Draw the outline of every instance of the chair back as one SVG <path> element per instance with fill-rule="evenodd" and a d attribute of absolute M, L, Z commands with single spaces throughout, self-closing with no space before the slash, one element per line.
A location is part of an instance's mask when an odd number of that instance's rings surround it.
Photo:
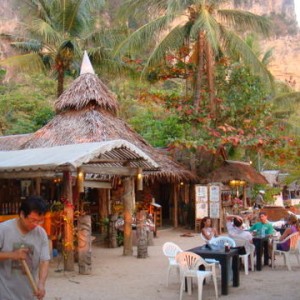
<path fill-rule="evenodd" d="M 198 271 L 200 265 L 202 265 L 206 266 L 207 264 L 203 258 L 195 253 L 186 251 L 187 252 L 181 252 L 176 255 L 176 261 L 180 268 L 182 274 L 188 275 L 192 275 L 194 272 Z"/>
<path fill-rule="evenodd" d="M 287 237 L 290 239 L 290 251 L 299 251 L 298 245 L 299 239 L 299 232 L 296 232 Z"/>
<path fill-rule="evenodd" d="M 235 241 L 231 238 L 227 236 L 218 236 L 220 237 L 216 237 L 213 241 L 214 244 L 219 246 L 220 247 L 224 247 L 224 244 L 227 243 L 231 246 L 229 247 L 235 247 L 236 245 Z"/>
<path fill-rule="evenodd" d="M 162 248 L 164 255 L 168 257 L 170 261 L 171 258 L 172 259 L 174 260 L 177 254 L 184 251 L 178 246 L 178 245 L 172 242 L 165 242 Z"/>
<path fill-rule="evenodd" d="M 243 238 L 238 238 L 234 237 L 233 239 L 236 245 L 236 247 L 245 247 L 247 253 L 254 252 L 255 248 L 253 244 L 251 244 L 249 240 L 241 239 Z"/>

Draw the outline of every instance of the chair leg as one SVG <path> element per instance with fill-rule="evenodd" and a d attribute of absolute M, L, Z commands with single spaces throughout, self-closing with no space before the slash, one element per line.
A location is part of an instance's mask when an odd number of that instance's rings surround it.
<path fill-rule="evenodd" d="M 293 270 L 291 268 L 289 253 L 284 253 L 285 263 L 286 264 L 289 271 Z"/>
<path fill-rule="evenodd" d="M 198 300 L 202 300 L 202 294 L 203 286 L 204 276 L 202 274 L 198 274 L 197 278 L 198 280 Z"/>
<path fill-rule="evenodd" d="M 191 277 L 187 277 L 187 287 L 188 295 L 192 295 L 192 282 L 193 284 L 192 279 Z"/>
<path fill-rule="evenodd" d="M 218 299 L 218 291 L 217 280 L 215 275 L 212 275 L 212 277 L 214 285 L 215 291 L 216 299 Z"/>
<path fill-rule="evenodd" d="M 275 253 L 273 250 L 272 253 L 271 262 L 272 268 L 274 268 L 275 260 Z"/>
<path fill-rule="evenodd" d="M 183 292 L 183 291 L 185 287 L 185 277 L 183 277 L 181 281 L 180 288 L 180 295 L 179 299 L 182 300 Z"/>
<path fill-rule="evenodd" d="M 254 253 L 251 252 L 250 254 L 250 258 L 251 270 L 254 271 Z"/>
<path fill-rule="evenodd" d="M 300 264 L 299 253 L 295 253 L 297 260 L 299 266 Z"/>
<path fill-rule="evenodd" d="M 245 274 L 248 275 L 249 274 L 248 267 L 249 269 L 248 262 L 248 256 L 243 256 L 243 260 L 244 264 Z"/>

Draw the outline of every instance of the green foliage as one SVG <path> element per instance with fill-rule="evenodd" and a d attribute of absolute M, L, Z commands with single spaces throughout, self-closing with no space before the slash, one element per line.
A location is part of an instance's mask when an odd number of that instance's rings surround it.
<path fill-rule="evenodd" d="M 35 131 L 44 125 L 53 117 L 54 113 L 50 99 L 54 97 L 53 93 L 55 89 L 55 82 L 46 78 L 41 75 L 32 77 L 19 75 L 22 77 L 20 83 L 14 83 L 2 84 L 0 87 L 0 113 L 1 117 L 0 122 L 0 126 L 1 134 L 5 135 L 12 134 L 30 133 Z"/>

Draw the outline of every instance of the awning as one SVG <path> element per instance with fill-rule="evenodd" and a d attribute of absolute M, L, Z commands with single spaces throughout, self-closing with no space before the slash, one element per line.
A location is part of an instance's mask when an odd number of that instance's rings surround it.
<path fill-rule="evenodd" d="M 75 144 L 45 148 L 40 148 L 10 151 L 0 151 L 0 174 L 4 172 L 36 171 L 41 170 L 45 171 L 62 170 L 67 170 L 74 171 L 79 167 L 95 164 L 99 166 L 103 165 L 107 167 L 120 167 L 125 166 L 131 168 L 141 168 L 147 170 L 151 170 L 158 169 L 158 165 L 149 156 L 132 144 L 124 140 L 114 140 L 105 142 L 89 143 Z"/>

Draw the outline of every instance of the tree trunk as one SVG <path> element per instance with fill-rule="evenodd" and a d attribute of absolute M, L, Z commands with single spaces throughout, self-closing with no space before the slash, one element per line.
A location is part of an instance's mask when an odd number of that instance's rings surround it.
<path fill-rule="evenodd" d="M 214 60 L 212 50 L 210 45 L 208 41 L 206 40 L 205 44 L 206 52 L 206 60 L 207 70 L 208 86 L 209 90 L 210 110 L 211 116 L 214 120 L 216 113 L 215 92 L 214 81 Z"/>
<path fill-rule="evenodd" d="M 85 274 L 83 275 L 91 274 L 92 267 L 92 263 L 91 259 L 92 255 L 91 240 L 91 216 L 89 215 L 83 215 L 85 216 L 80 216 L 78 219 L 78 256 L 79 274 Z"/>
<path fill-rule="evenodd" d="M 60 67 L 62 68 L 58 68 L 57 86 L 57 97 L 58 97 L 63 93 L 64 87 L 64 68 Z"/>
<path fill-rule="evenodd" d="M 205 34 L 204 32 L 200 32 L 198 38 L 197 48 L 198 54 L 198 59 L 196 79 L 195 89 L 194 104 L 195 110 L 198 111 L 200 104 L 201 96 L 201 92 L 203 83 L 204 69 L 204 48 Z"/>
<path fill-rule="evenodd" d="M 137 225 L 136 231 L 137 237 L 137 258 L 144 258 L 148 257 L 148 239 L 146 223 L 146 216 L 145 211 L 139 211 L 141 212 L 137 213 L 136 219 Z"/>
<path fill-rule="evenodd" d="M 128 177 L 123 180 L 124 188 L 123 202 L 124 204 L 124 242 L 123 255 L 128 256 L 133 255 L 132 240 L 132 217 L 134 198 L 134 179 L 130 177 Z"/>

